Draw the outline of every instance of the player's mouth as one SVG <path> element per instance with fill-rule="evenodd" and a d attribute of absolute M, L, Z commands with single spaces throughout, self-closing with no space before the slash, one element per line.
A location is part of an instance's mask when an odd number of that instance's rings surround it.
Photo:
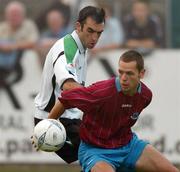
<path fill-rule="evenodd" d="M 97 44 L 93 42 L 91 44 L 90 42 L 90 47 L 93 47 Z"/>
<path fill-rule="evenodd" d="M 129 88 L 129 85 L 127 84 L 121 84 L 122 88 L 125 89 Z"/>

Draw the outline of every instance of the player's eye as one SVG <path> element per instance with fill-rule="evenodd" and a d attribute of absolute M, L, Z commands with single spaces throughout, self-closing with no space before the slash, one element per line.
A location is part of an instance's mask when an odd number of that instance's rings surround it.
<path fill-rule="evenodd" d="M 94 30 L 90 29 L 88 29 L 89 34 L 90 33 L 94 33 Z"/>
<path fill-rule="evenodd" d="M 130 76 L 134 75 L 134 73 L 132 72 L 127 72 L 126 74 Z"/>
<path fill-rule="evenodd" d="M 122 75 L 123 73 L 123 71 L 119 70 L 119 74 Z"/>
<path fill-rule="evenodd" d="M 132 75 L 132 73 L 130 72 L 126 72 L 127 75 Z"/>
<path fill-rule="evenodd" d="M 99 32 L 97 32 L 98 36 L 100 36 L 101 35 L 103 31 Z"/>

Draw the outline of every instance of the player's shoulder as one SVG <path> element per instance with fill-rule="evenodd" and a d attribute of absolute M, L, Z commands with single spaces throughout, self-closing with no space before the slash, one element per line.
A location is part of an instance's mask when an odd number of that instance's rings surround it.
<path fill-rule="evenodd" d="M 145 84 L 142 82 L 141 83 L 141 95 L 146 99 L 152 99 L 152 92 L 150 88 Z"/>
<path fill-rule="evenodd" d="M 58 49 L 56 48 L 62 49 L 63 47 L 63 43 L 64 37 L 59 39 L 54 43 L 53 48 L 55 48 Z"/>
<path fill-rule="evenodd" d="M 66 34 L 64 37 L 60 38 L 54 43 L 53 47 L 55 48 L 64 49 L 65 48 L 65 44 L 71 44 L 72 41 L 74 44 L 74 41 L 71 35 L 72 34 Z"/>
<path fill-rule="evenodd" d="M 100 81 L 98 81 L 94 83 L 88 87 L 88 90 L 92 90 L 90 91 L 94 93 L 92 94 L 96 94 L 98 96 L 106 95 L 106 96 L 110 94 L 112 94 L 113 90 L 115 91 L 115 79 L 113 78 L 109 79 Z"/>
<path fill-rule="evenodd" d="M 106 87 L 109 86 L 114 85 L 115 79 L 116 78 L 111 78 L 109 79 L 98 81 L 92 84 L 92 86 L 102 87 Z"/>
<path fill-rule="evenodd" d="M 50 50 L 51 54 L 54 54 L 51 56 L 55 56 L 56 59 L 56 56 L 63 52 L 64 52 L 64 37 L 59 39 L 58 39 L 51 48 Z"/>

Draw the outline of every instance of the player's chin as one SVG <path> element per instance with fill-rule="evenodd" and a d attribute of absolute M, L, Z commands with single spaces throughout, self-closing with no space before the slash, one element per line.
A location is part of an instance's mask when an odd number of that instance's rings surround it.
<path fill-rule="evenodd" d="M 129 91 L 129 87 L 122 87 L 122 91 L 126 93 Z"/>

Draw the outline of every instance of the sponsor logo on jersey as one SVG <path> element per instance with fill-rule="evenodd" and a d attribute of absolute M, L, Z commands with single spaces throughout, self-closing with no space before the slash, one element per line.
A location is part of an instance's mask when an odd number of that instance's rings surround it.
<path fill-rule="evenodd" d="M 136 120 L 139 118 L 139 112 L 136 112 L 131 115 L 131 119 Z"/>
<path fill-rule="evenodd" d="M 122 104 L 121 107 L 124 108 L 131 108 L 133 106 L 130 104 Z"/>

